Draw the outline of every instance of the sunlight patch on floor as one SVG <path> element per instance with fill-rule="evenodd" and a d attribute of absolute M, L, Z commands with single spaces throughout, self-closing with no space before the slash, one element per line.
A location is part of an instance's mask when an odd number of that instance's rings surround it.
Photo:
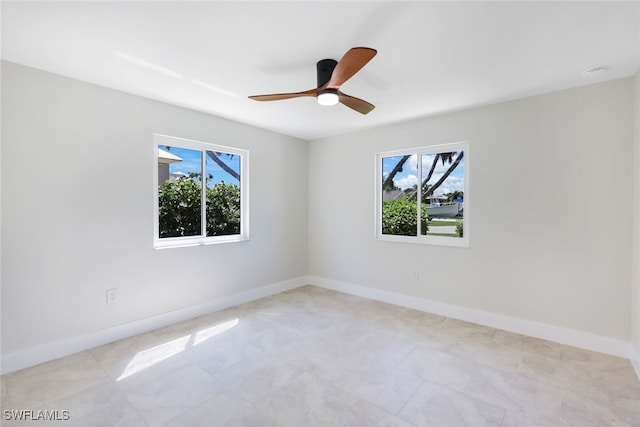
<path fill-rule="evenodd" d="M 188 335 L 177 339 L 137 353 L 135 357 L 133 358 L 117 381 L 119 381 L 148 368 L 185 350 L 186 346 L 192 335 Z"/>
<path fill-rule="evenodd" d="M 131 376 L 155 365 L 186 350 L 193 334 L 190 334 L 185 336 L 139 352 L 134 357 L 117 380 L 119 381 Z M 195 346 L 213 337 L 223 333 L 238 325 L 240 319 L 236 318 L 196 332 L 193 338 L 192 346 Z"/>
<path fill-rule="evenodd" d="M 234 327 L 239 323 L 239 319 L 234 319 L 197 332 L 195 336 L 193 345 L 195 346 L 210 338 L 220 334 Z"/>

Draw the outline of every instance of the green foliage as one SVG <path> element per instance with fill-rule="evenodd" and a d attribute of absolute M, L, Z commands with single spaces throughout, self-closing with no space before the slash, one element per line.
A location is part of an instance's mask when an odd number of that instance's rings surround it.
<path fill-rule="evenodd" d="M 382 234 L 414 236 L 417 236 L 417 202 L 404 199 L 398 199 L 383 201 L 382 218 Z M 421 214 L 421 225 L 422 233 L 425 234 L 428 229 L 427 222 L 427 209 L 423 208 Z"/>
<path fill-rule="evenodd" d="M 159 187 L 159 238 L 188 236 L 199 235 L 201 231 L 201 184 L 191 179 L 184 178 L 177 181 L 167 181 Z"/>
<path fill-rule="evenodd" d="M 224 183 L 223 181 L 207 189 L 207 236 L 229 235 L 240 234 L 240 220 L 241 216 L 240 205 L 240 188 L 236 185 Z"/>
<path fill-rule="evenodd" d="M 444 195 L 446 196 L 448 202 L 455 202 L 455 200 L 459 197 L 462 199 L 464 199 L 464 192 L 462 191 L 453 191 L 455 192 L 451 192 Z"/>
<path fill-rule="evenodd" d="M 460 220 L 456 222 L 456 233 L 458 237 L 462 238 L 463 236 L 463 221 Z"/>
<path fill-rule="evenodd" d="M 175 181 L 167 181 L 159 187 L 159 238 L 201 235 L 201 184 L 195 175 Z M 221 182 L 206 190 L 206 223 L 207 236 L 240 234 L 240 188 L 236 185 Z"/>

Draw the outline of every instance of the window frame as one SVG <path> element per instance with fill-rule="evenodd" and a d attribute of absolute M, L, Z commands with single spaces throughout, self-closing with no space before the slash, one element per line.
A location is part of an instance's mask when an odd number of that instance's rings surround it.
<path fill-rule="evenodd" d="M 153 159 L 154 165 L 153 169 L 154 201 L 154 248 L 159 249 L 236 242 L 249 240 L 249 150 L 242 149 L 183 138 L 159 134 L 153 134 Z M 204 235 L 160 238 L 159 221 L 158 146 L 172 146 L 201 152 L 202 172 L 203 178 L 206 172 L 206 151 L 221 152 L 227 154 L 239 155 L 240 161 L 240 234 L 217 236 L 206 236 L 206 180 L 204 179 L 201 192 L 202 201 L 201 206 L 201 212 Z"/>
<path fill-rule="evenodd" d="M 375 213 L 375 232 L 376 240 L 382 241 L 460 247 L 470 247 L 470 202 L 468 198 L 470 183 L 469 178 L 470 150 L 468 141 L 459 142 L 380 152 L 376 153 Z M 420 235 L 420 217 L 422 201 L 418 197 L 417 214 L 417 235 L 413 236 L 382 234 L 382 186 L 383 180 L 382 159 L 388 157 L 411 155 L 416 155 L 419 160 L 420 156 L 452 151 L 464 151 L 464 230 L 463 237 L 453 237 Z M 422 162 L 417 160 L 417 176 L 422 177 Z"/>

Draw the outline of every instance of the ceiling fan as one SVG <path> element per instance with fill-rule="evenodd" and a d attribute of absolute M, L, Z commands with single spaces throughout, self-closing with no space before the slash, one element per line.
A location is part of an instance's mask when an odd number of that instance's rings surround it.
<path fill-rule="evenodd" d="M 375 108 L 373 104 L 358 98 L 345 94 L 339 90 L 340 86 L 353 76 L 369 62 L 377 53 L 375 49 L 364 47 L 354 47 L 347 52 L 339 62 L 332 59 L 324 59 L 317 62 L 317 88 L 301 92 L 249 96 L 249 98 L 258 101 L 271 101 L 288 99 L 300 97 L 316 97 L 320 105 L 334 105 L 339 102 L 348 107 L 363 114 L 367 114 Z"/>

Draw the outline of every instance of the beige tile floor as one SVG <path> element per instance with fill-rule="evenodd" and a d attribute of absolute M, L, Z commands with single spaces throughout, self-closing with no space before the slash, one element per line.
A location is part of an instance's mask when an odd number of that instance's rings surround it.
<path fill-rule="evenodd" d="M 109 426 L 426 426 L 640 426 L 640 384 L 629 361 L 435 315 L 428 314 L 310 286 L 304 287 L 218 312 L 7 375 L 2 377 L 2 409 L 69 410 L 69 421 L 19 423 L 3 419 L 1 425 Z"/>

